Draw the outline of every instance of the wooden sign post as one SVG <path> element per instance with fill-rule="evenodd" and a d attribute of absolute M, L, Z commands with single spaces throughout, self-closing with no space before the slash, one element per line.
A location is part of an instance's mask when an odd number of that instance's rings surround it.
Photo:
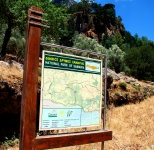
<path fill-rule="evenodd" d="M 40 41 L 41 35 L 42 17 L 42 11 L 40 8 L 32 7 L 28 12 L 28 23 L 26 47 L 24 63 L 24 70 L 23 85 L 22 96 L 21 109 L 20 130 L 20 150 L 35 150 L 55 148 L 70 146 L 80 145 L 85 144 L 98 142 L 102 142 L 113 139 L 112 138 L 112 131 L 101 130 L 97 131 L 90 131 L 86 132 L 74 133 L 56 135 L 40 136 L 36 136 L 37 116 L 37 101 L 38 79 L 38 67 L 39 63 Z"/>
<path fill-rule="evenodd" d="M 36 135 L 36 117 L 37 99 L 38 79 L 38 70 L 39 60 L 40 44 L 41 30 L 41 26 L 33 24 L 31 23 L 41 24 L 42 12 L 42 10 L 38 8 L 32 7 L 28 12 L 28 25 L 26 41 L 26 48 L 24 62 L 24 69 L 23 84 L 22 95 L 21 110 L 20 129 L 20 150 L 30 150 L 34 149 L 34 143 Z M 39 19 L 34 19 L 37 18 Z"/>

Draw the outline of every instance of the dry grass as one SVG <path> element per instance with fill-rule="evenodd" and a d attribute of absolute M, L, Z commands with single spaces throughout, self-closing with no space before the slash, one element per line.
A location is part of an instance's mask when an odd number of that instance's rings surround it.
<path fill-rule="evenodd" d="M 114 108 L 116 107 L 110 107 L 107 114 L 107 127 L 111 130 L 113 131 L 113 137 L 112 141 L 109 141 L 105 142 L 105 150 L 132 150 L 147 150 L 154 149 L 154 97 L 151 97 L 140 103 L 136 104 L 132 104 L 120 107 Z"/>
<path fill-rule="evenodd" d="M 111 106 L 107 111 L 107 127 L 108 129 L 113 131 L 113 139 L 110 141 L 106 141 L 105 144 L 104 150 L 154 150 L 154 97 L 151 97 L 140 103 L 127 105 L 120 107 L 115 107 Z M 94 144 L 90 144 L 73 147 L 59 148 L 53 150 L 100 150 L 100 143 L 96 143 Z M 11 149 L 14 150 L 16 149 Z"/>
<path fill-rule="evenodd" d="M 10 67 L 0 66 L 0 79 L 7 80 L 7 82 L 13 83 L 16 82 L 22 81 L 23 75 L 23 71 L 22 71 L 15 67 L 11 66 Z"/>
<path fill-rule="evenodd" d="M 113 131 L 113 139 L 110 141 L 106 141 L 105 143 L 104 150 L 154 150 L 154 97 L 152 97 L 147 99 L 140 103 L 127 105 L 120 107 L 115 107 L 111 106 L 107 111 L 107 127 L 108 129 Z M 81 146 L 64 148 L 54 149 L 55 150 L 100 150 L 100 143 L 94 143 L 96 144 L 83 145 Z"/>

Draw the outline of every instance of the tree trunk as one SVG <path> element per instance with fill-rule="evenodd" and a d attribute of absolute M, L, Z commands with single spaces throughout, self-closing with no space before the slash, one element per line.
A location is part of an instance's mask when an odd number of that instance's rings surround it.
<path fill-rule="evenodd" d="M 6 52 L 7 45 L 9 41 L 11 36 L 12 24 L 12 20 L 10 19 L 8 19 L 8 27 L 5 32 L 5 35 L 3 40 L 2 49 L 0 54 L 3 58 L 4 56 L 5 58 Z"/>

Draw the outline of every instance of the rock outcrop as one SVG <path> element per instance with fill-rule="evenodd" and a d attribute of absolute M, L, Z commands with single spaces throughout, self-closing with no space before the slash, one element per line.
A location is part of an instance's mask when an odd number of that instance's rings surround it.
<path fill-rule="evenodd" d="M 126 76 L 124 72 L 122 72 L 118 74 L 113 71 L 109 69 L 107 69 L 107 104 L 113 104 L 116 106 L 118 106 L 126 104 L 139 102 L 153 95 L 154 95 L 154 89 L 153 82 L 141 81 L 138 80 L 133 78 L 133 77 Z M 104 67 L 102 70 L 104 74 Z"/>

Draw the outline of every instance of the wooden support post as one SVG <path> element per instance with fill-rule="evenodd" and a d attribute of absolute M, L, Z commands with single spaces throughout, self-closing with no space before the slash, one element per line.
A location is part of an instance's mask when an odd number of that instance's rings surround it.
<path fill-rule="evenodd" d="M 24 68 L 23 83 L 22 96 L 21 109 L 20 128 L 20 150 L 32 150 L 34 146 L 34 140 L 36 136 L 36 118 L 37 98 L 38 78 L 38 68 L 39 60 L 40 44 L 41 30 L 41 26 L 33 24 L 28 23 L 27 35 L 26 40 L 27 38 L 26 45 L 25 55 L 24 62 Z M 31 8 L 28 12 L 28 21 L 38 24 L 41 24 L 41 21 L 33 18 L 29 17 L 30 16 L 38 18 L 42 18 L 42 11 L 40 8 L 32 7 Z"/>

